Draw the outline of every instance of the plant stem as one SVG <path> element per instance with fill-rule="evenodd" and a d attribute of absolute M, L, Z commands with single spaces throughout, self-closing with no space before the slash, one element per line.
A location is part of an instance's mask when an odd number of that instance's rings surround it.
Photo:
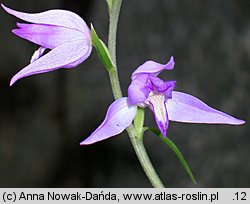
<path fill-rule="evenodd" d="M 117 28 L 120 10 L 122 2 L 122 0 L 114 0 L 112 4 L 112 8 L 109 10 L 110 18 L 109 30 L 108 41 L 108 47 L 111 58 L 112 61 L 114 66 L 112 70 L 109 71 L 109 75 L 112 89 L 115 100 L 122 97 L 122 93 L 119 79 L 118 74 L 117 68 L 116 53 L 116 44 Z"/>
<path fill-rule="evenodd" d="M 109 75 L 111 83 L 113 94 L 115 98 L 116 99 L 121 98 L 122 94 L 119 79 L 117 70 L 116 53 L 116 45 L 117 27 L 120 10 L 122 2 L 122 0 L 114 0 L 113 3 L 112 7 L 110 10 L 110 22 L 109 27 L 108 48 L 110 53 L 111 59 L 114 65 L 114 69 L 109 70 Z M 137 135 L 136 131 L 133 125 L 130 125 L 127 129 L 128 134 L 130 138 L 134 149 L 144 171 L 151 183 L 153 187 L 163 188 L 164 187 L 162 183 L 154 169 L 149 158 L 145 149 L 144 146 L 142 139 L 140 139 L 139 135 Z"/>
<path fill-rule="evenodd" d="M 112 7 L 110 11 L 110 19 L 109 30 L 108 43 L 108 47 L 111 57 L 112 60 L 115 67 L 115 69 L 117 69 L 116 54 L 116 44 L 117 28 L 120 11 L 121 6 L 122 2 L 122 0 L 114 0 L 113 3 Z"/>
<path fill-rule="evenodd" d="M 148 156 L 146 151 L 142 140 L 140 140 L 137 134 L 133 125 L 130 125 L 127 129 L 127 131 L 130 137 L 134 149 L 144 171 L 151 183 L 153 187 L 158 188 L 164 188 L 164 186 L 158 176 Z"/>
<path fill-rule="evenodd" d="M 110 80 L 113 93 L 115 99 L 118 99 L 122 97 L 122 94 L 120 86 L 118 74 L 117 69 L 113 68 L 115 69 L 110 70 L 109 73 Z"/>

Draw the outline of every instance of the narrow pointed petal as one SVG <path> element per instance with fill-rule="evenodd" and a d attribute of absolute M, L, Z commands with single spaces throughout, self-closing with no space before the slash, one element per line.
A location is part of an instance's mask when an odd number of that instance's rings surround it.
<path fill-rule="evenodd" d="M 150 92 L 150 90 L 146 87 L 149 76 L 148 74 L 142 74 L 132 81 L 128 88 L 128 94 L 129 102 L 131 105 L 135 105 L 133 104 L 144 102 L 147 98 Z"/>
<path fill-rule="evenodd" d="M 40 24 L 54 25 L 57 26 L 65 27 L 78 30 L 79 31 L 83 32 L 90 35 L 90 31 L 84 20 L 81 17 L 74 13 L 69 11 L 57 9 L 45 11 L 46 12 L 36 13 L 31 13 L 33 14 L 22 12 L 16 11 L 5 6 L 5 5 L 1 4 L 1 5 L 6 12 L 17 17 L 18 18 L 28 22 Z"/>
<path fill-rule="evenodd" d="M 168 119 L 168 115 L 165 104 L 165 98 L 164 94 L 160 93 L 161 94 L 154 94 L 151 96 L 149 96 L 147 100 L 149 101 L 150 105 L 150 109 L 153 111 L 155 118 L 157 124 L 159 129 L 163 135 L 164 136 L 166 136 L 167 131 L 169 122 Z"/>
<path fill-rule="evenodd" d="M 53 49 L 58 46 L 64 43 L 77 40 L 85 40 L 85 39 L 90 41 L 90 39 L 88 35 L 87 36 L 81 32 L 77 30 L 67 28 L 63 27 L 49 25 L 35 24 L 31 24 L 17 23 L 18 29 L 16 29 L 12 30 L 13 33 L 20 37 L 30 41 L 41 46 L 51 49 Z"/>
<path fill-rule="evenodd" d="M 245 121 L 238 119 L 235 118 L 227 114 L 210 107 L 206 104 L 197 98 L 188 94 L 180 92 L 174 91 L 172 93 L 172 99 L 168 99 L 166 103 L 166 105 L 169 117 L 169 120 L 173 121 L 189 123 L 197 123 L 220 124 L 225 124 L 238 125 L 243 124 L 246 122 Z"/>
<path fill-rule="evenodd" d="M 82 62 L 90 55 L 92 47 L 91 48 L 90 42 L 89 42 L 81 40 L 79 41 L 74 41 L 67 43 L 61 45 L 52 50 L 48 53 L 27 66 L 17 73 L 11 80 L 10 85 L 13 85 L 16 81 L 20 79 L 31 75 L 53 71 L 60 68 L 71 68 L 76 66 Z"/>
<path fill-rule="evenodd" d="M 110 106 L 108 110 L 105 118 L 102 124 L 86 139 L 79 144 L 82 145 L 87 145 L 92 144 L 96 142 L 104 140 L 114 136 L 120 133 L 131 124 L 136 114 L 137 110 L 137 106 L 131 106 L 128 104 L 128 100 L 127 96 L 117 100 L 113 102 Z"/>
<path fill-rule="evenodd" d="M 174 66 L 175 63 L 173 58 L 172 56 L 167 64 L 162 64 L 152 61 L 148 61 L 143 64 L 136 69 L 136 71 L 134 71 L 131 78 L 132 78 L 133 81 L 138 75 L 143 74 L 151 74 L 157 76 L 161 71 L 166 70 L 171 70 L 175 67 Z"/>

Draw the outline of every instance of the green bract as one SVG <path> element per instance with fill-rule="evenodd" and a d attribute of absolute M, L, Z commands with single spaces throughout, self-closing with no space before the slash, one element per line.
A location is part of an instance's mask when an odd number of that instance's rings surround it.
<path fill-rule="evenodd" d="M 193 183 L 196 184 L 196 181 L 194 176 L 189 166 L 185 160 L 185 159 L 181 152 L 174 142 L 169 139 L 168 137 L 164 137 L 159 130 L 153 128 L 145 127 L 144 130 L 145 131 L 149 130 L 155 134 L 170 148 L 175 154 L 178 158 L 181 163 L 188 174 Z"/>
<path fill-rule="evenodd" d="M 98 56 L 102 63 L 108 71 L 109 71 L 115 68 L 113 64 L 108 50 L 106 46 L 103 42 L 98 36 L 92 24 L 91 25 L 91 38 L 93 46 L 95 47 L 97 52 Z"/>
<path fill-rule="evenodd" d="M 111 11 L 113 6 L 113 1 L 115 0 L 106 0 L 108 5 L 109 11 L 110 12 Z"/>

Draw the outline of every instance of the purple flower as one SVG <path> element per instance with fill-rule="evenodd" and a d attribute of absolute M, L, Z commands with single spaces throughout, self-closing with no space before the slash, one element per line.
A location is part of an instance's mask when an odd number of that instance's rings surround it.
<path fill-rule="evenodd" d="M 132 81 L 128 89 L 128 97 L 124 97 L 113 102 L 109 108 L 102 124 L 87 138 L 80 145 L 88 145 L 108 138 L 116 135 L 120 133 L 132 123 L 137 111 L 137 106 L 150 108 L 154 114 L 157 125 L 163 135 L 166 136 L 169 120 L 173 121 L 189 123 L 225 124 L 238 125 L 245 123 L 243 120 L 240 120 L 222 112 L 214 109 L 210 107 L 200 100 L 188 94 L 180 92 L 174 91 L 173 90 L 175 86 L 175 81 L 163 81 L 156 76 L 164 70 L 172 70 L 174 67 L 174 60 L 172 56 L 170 61 L 164 65 L 149 60 L 135 70 L 131 77 Z"/>
<path fill-rule="evenodd" d="M 10 85 L 14 84 L 19 79 L 32 75 L 56 70 L 60 68 L 72 68 L 78 65 L 88 58 L 92 50 L 90 30 L 83 19 L 76 14 L 72 12 L 64 10 L 49 10 L 41 13 L 31 14 L 21 12 L 13 10 L 1 4 L 5 11 L 25 21 L 29 22 L 29 24 L 23 23 L 17 23 L 17 29 L 13 29 L 12 32 L 20 37 L 39 45 L 40 47 L 33 55 L 31 59 L 30 64 L 17 73 L 11 80 Z M 51 49 L 52 50 L 43 56 L 42 57 L 43 52 L 47 49 Z"/>

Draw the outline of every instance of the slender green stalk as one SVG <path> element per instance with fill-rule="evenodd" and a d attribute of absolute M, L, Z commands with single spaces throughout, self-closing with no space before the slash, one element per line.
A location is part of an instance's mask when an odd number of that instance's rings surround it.
<path fill-rule="evenodd" d="M 111 59 L 115 68 L 110 71 L 109 72 L 110 80 L 114 97 L 116 99 L 120 98 L 122 97 L 122 93 L 120 84 L 117 70 L 116 53 L 116 44 L 117 28 L 120 10 L 122 2 L 122 0 L 113 0 L 111 7 L 112 8 L 109 8 L 110 21 L 109 28 L 108 43 L 108 47 Z"/>
<path fill-rule="evenodd" d="M 143 141 L 139 139 L 136 132 L 134 127 L 131 124 L 127 129 L 127 131 L 130 137 L 133 147 L 140 162 L 142 167 L 143 167 L 144 171 L 145 172 L 153 187 L 158 188 L 164 188 L 164 186 L 161 181 L 156 172 L 150 160 L 144 147 Z"/>
<path fill-rule="evenodd" d="M 118 76 L 117 69 L 113 68 L 115 69 L 110 70 L 109 73 L 110 80 L 113 93 L 115 99 L 118 99 L 122 97 L 122 93 L 121 90 Z"/>
<path fill-rule="evenodd" d="M 120 11 L 121 6 L 122 2 L 122 0 L 114 0 L 113 3 L 112 7 L 110 10 L 110 18 L 109 31 L 108 42 L 108 46 L 111 57 L 112 60 L 114 65 L 115 65 L 115 69 L 117 69 L 116 54 L 116 44 L 117 28 Z"/>
<path fill-rule="evenodd" d="M 113 0 L 113 4 L 112 2 L 111 8 L 109 8 L 110 19 L 109 32 L 108 43 L 108 47 L 112 61 L 114 65 L 114 69 L 109 70 L 109 74 L 113 93 L 115 99 L 121 98 L 122 94 L 119 79 L 117 70 L 116 53 L 116 45 L 117 27 L 120 10 L 122 2 L 122 0 Z M 162 183 L 154 169 L 145 149 L 143 143 L 142 138 L 140 139 L 139 135 L 137 135 L 136 131 L 133 125 L 130 125 L 127 129 L 128 134 L 130 137 L 133 147 L 140 162 L 148 178 L 153 186 L 153 187 L 162 188 L 164 187 Z"/>

